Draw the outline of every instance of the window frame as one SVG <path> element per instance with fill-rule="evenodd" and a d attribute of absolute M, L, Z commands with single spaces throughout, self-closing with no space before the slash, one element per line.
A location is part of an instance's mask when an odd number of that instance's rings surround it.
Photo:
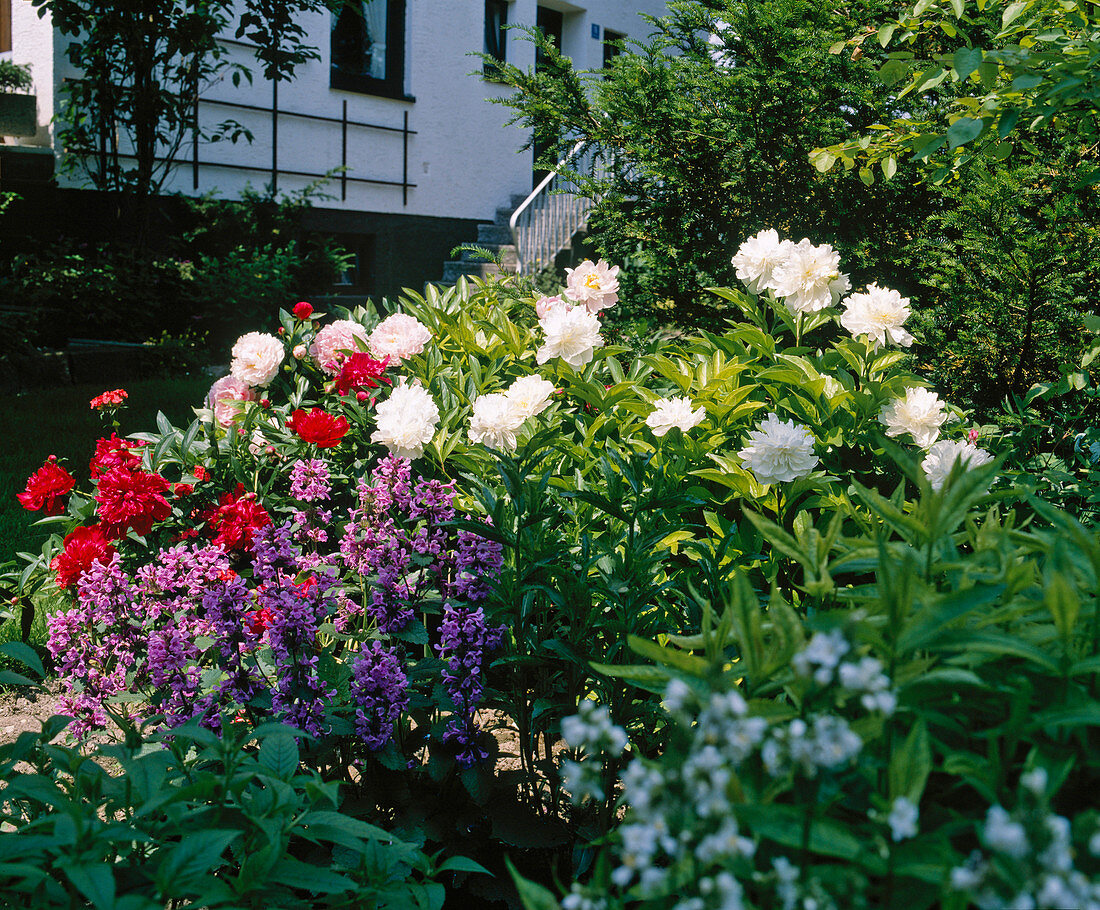
<path fill-rule="evenodd" d="M 406 0 L 387 0 L 386 21 L 386 76 L 380 79 L 369 75 L 341 72 L 332 62 L 332 42 L 330 36 L 330 52 L 329 85 L 330 89 L 411 101 L 416 99 L 405 93 Z M 339 15 L 334 11 L 330 15 Z"/>
<path fill-rule="evenodd" d="M 12 0 L 0 0 L 0 53 L 5 53 L 13 51 L 12 5 Z"/>
<path fill-rule="evenodd" d="M 502 63 L 507 63 L 507 35 L 508 15 L 510 0 L 485 0 L 484 43 L 484 53 L 492 55 Z M 497 29 L 496 42 L 498 46 L 499 53 L 493 53 L 494 49 L 490 45 L 490 36 L 491 10 L 500 11 L 500 23 Z M 491 81 L 499 81 L 499 68 L 487 61 L 483 61 L 483 77 Z"/>

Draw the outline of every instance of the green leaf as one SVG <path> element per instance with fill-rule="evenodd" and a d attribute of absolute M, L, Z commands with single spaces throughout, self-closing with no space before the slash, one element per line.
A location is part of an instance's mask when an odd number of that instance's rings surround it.
<path fill-rule="evenodd" d="M 886 23 L 879 27 L 876 38 L 882 48 L 887 47 L 891 40 L 897 25 L 893 23 Z"/>
<path fill-rule="evenodd" d="M 884 176 L 888 181 L 896 174 L 897 166 L 896 158 L 892 155 L 885 158 L 881 162 L 881 168 Z"/>
<path fill-rule="evenodd" d="M 953 58 L 953 65 L 960 80 L 964 80 L 978 69 L 983 61 L 983 52 L 981 48 L 963 47 L 955 51 Z"/>
<path fill-rule="evenodd" d="M 505 858 L 507 868 L 519 895 L 524 910 L 560 910 L 560 906 L 553 893 L 544 887 L 523 877 L 516 869 L 509 858 Z"/>
<path fill-rule="evenodd" d="M 1004 11 L 1002 15 L 1002 30 L 1005 29 L 1030 5 L 1028 0 L 1013 0 Z"/>
<path fill-rule="evenodd" d="M 222 864 L 222 855 L 225 849 L 242 834 L 234 830 L 205 830 L 185 835 L 181 841 L 169 848 L 162 848 L 157 856 L 167 855 L 157 872 L 157 879 L 167 894 L 178 893 Z"/>
<path fill-rule="evenodd" d="M 661 665 L 674 668 L 700 678 L 706 675 L 708 668 L 707 662 L 701 658 L 672 647 L 662 647 L 654 642 L 630 634 L 627 640 L 628 646 L 641 657 L 646 657 Z"/>
<path fill-rule="evenodd" d="M 327 869 L 305 862 L 289 855 L 285 855 L 276 862 L 268 876 L 269 882 L 307 890 L 315 893 L 334 894 L 343 893 L 357 888 L 356 883 L 351 879 Z"/>
<path fill-rule="evenodd" d="M 932 756 L 930 739 L 926 724 L 922 718 L 913 726 L 901 747 L 894 749 L 889 768 L 889 797 L 891 801 L 903 796 L 918 806 L 932 767 Z"/>
<path fill-rule="evenodd" d="M 1005 592 L 1005 584 L 993 585 L 977 585 L 967 589 L 949 592 L 940 596 L 916 613 L 910 625 L 899 636 L 897 648 L 903 653 L 927 647 L 952 623 L 974 609 L 997 601 Z"/>
<path fill-rule="evenodd" d="M 461 856 L 457 856 L 449 858 L 437 867 L 437 872 L 458 872 L 481 873 L 492 876 L 492 873 L 480 864 L 469 858 Z"/>
<path fill-rule="evenodd" d="M 0 653 L 22 664 L 35 672 L 41 677 L 45 677 L 45 669 L 37 653 L 28 645 L 19 641 L 8 641 L 0 645 Z"/>
<path fill-rule="evenodd" d="M 734 807 L 737 818 L 752 834 L 767 838 L 785 847 L 800 848 L 802 844 L 802 831 L 805 813 L 799 807 L 773 804 L 746 804 Z M 809 846 L 812 853 L 852 861 L 861 855 L 861 842 L 842 825 L 823 819 L 816 819 L 812 825 Z"/>
<path fill-rule="evenodd" d="M 111 866 L 100 863 L 92 864 L 59 864 L 61 869 L 76 888 L 99 910 L 113 910 L 115 903 L 115 892 L 116 888 Z"/>
<path fill-rule="evenodd" d="M 986 124 L 980 119 L 965 117 L 960 117 L 951 124 L 946 132 L 949 149 L 954 149 L 971 141 L 981 134 Z"/>
<path fill-rule="evenodd" d="M 277 733 L 264 739 L 259 751 L 258 758 L 259 762 L 270 770 L 280 779 L 287 780 L 294 774 L 297 769 L 299 761 L 299 752 L 297 743 L 294 736 L 288 733 Z"/>

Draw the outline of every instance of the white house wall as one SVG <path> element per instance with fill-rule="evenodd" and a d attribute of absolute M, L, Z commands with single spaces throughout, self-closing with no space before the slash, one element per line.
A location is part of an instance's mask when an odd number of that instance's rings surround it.
<path fill-rule="evenodd" d="M 12 22 L 13 50 L 0 56 L 20 65 L 30 65 L 34 86 L 33 91 L 37 98 L 37 116 L 38 130 L 36 136 L 19 139 L 20 145 L 49 146 L 51 142 L 51 122 L 55 101 L 55 74 L 57 70 L 56 57 L 63 53 L 64 46 L 57 44 L 49 16 L 41 19 L 29 0 L 12 0 Z"/>
<path fill-rule="evenodd" d="M 322 59 L 301 66 L 292 81 L 279 85 L 278 170 L 326 173 L 341 164 L 341 125 L 291 117 L 293 112 L 340 118 L 346 100 L 348 119 L 401 129 L 408 115 L 407 150 L 403 133 L 348 127 L 347 176 L 402 183 L 406 173 L 411 187 L 346 182 L 346 198 L 342 198 L 340 180 L 331 181 L 326 191 L 337 198 L 322 203 L 327 209 L 484 220 L 491 220 L 496 209 L 531 188 L 532 152 L 516 154 L 527 138 L 519 127 L 504 127 L 511 111 L 486 100 L 510 90 L 477 76 L 484 39 L 484 0 L 406 0 L 405 91 L 414 101 L 330 89 L 329 13 L 309 16 L 308 42 L 317 47 Z M 227 77 L 206 89 L 200 109 L 201 122 L 208 127 L 231 117 L 252 130 L 253 143 L 200 145 L 198 192 L 234 197 L 248 184 L 260 188 L 271 178 L 271 85 L 262 78 L 248 48 L 232 43 L 227 45 L 232 58 L 252 65 L 256 81 L 236 88 Z M 543 4 L 563 11 L 563 53 L 584 68 L 602 65 L 604 28 L 639 38 L 651 30 L 638 13 L 662 14 L 664 0 L 591 0 L 585 5 L 543 0 Z M 26 0 L 13 0 L 13 60 L 32 63 L 43 121 L 53 109 L 56 86 L 65 75 L 64 49 L 67 39 L 53 33 Z M 525 68 L 534 64 L 534 46 L 514 30 L 508 34 L 507 61 Z M 509 23 L 535 23 L 537 0 L 513 0 L 509 6 Z M 166 190 L 194 193 L 192 168 L 188 163 L 177 168 Z M 277 184 L 282 192 L 302 189 L 310 179 L 280 173 Z M 211 101 L 231 101 L 266 108 L 263 112 L 224 107 Z M 252 172 L 215 167 L 215 163 L 254 166 Z M 178 157 L 189 160 L 192 146 L 188 141 Z"/>

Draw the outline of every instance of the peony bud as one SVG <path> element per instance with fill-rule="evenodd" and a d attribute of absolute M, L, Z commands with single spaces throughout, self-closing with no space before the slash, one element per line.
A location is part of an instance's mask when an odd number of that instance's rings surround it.
<path fill-rule="evenodd" d="M 266 409 L 270 407 L 271 403 L 269 399 L 264 398 L 260 400 L 260 404 L 261 408 Z"/>
<path fill-rule="evenodd" d="M 300 360 L 305 358 L 307 354 L 307 349 L 304 344 L 300 344 L 295 346 L 292 351 L 294 358 Z"/>
<path fill-rule="evenodd" d="M 296 318 L 300 320 L 306 320 L 313 314 L 313 308 L 311 304 L 304 301 L 299 301 L 293 308 L 293 313 Z"/>
<path fill-rule="evenodd" d="M 278 333 L 280 336 L 285 335 L 285 328 L 281 326 L 280 326 L 278 330 Z"/>
<path fill-rule="evenodd" d="M 362 402 L 367 400 L 369 396 L 365 391 L 360 390 L 356 393 L 356 397 L 359 402 Z"/>

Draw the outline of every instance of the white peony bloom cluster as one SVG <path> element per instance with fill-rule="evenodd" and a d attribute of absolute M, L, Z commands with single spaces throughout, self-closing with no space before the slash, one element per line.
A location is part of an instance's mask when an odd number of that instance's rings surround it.
<path fill-rule="evenodd" d="M 232 377 L 252 387 L 262 387 L 267 385 L 277 374 L 285 355 L 284 344 L 276 337 L 267 333 L 251 332 L 240 337 L 233 346 L 230 373 Z"/>
<path fill-rule="evenodd" d="M 921 466 L 931 485 L 934 490 L 941 490 L 954 465 L 959 461 L 965 467 L 977 467 L 993 461 L 993 456 L 984 450 L 968 442 L 957 440 L 940 440 L 931 446 Z"/>
<path fill-rule="evenodd" d="M 395 313 L 380 322 L 369 336 L 368 346 L 371 357 L 378 360 L 390 357 L 390 363 L 395 365 L 411 355 L 421 353 L 432 337 L 430 330 L 410 314 Z"/>
<path fill-rule="evenodd" d="M 555 388 L 553 384 L 535 373 L 515 379 L 510 387 L 503 393 L 522 415 L 522 419 L 539 414 L 549 406 L 550 398 Z"/>
<path fill-rule="evenodd" d="M 536 352 L 537 363 L 542 364 L 558 356 L 575 369 L 579 369 L 592 360 L 595 348 L 604 346 L 604 342 L 599 333 L 600 325 L 598 318 L 583 305 L 572 306 L 551 306 L 545 317 L 538 321 L 546 337 L 545 344 Z"/>
<path fill-rule="evenodd" d="M 613 267 L 601 258 L 596 264 L 587 259 L 574 269 L 566 269 L 567 281 L 565 296 L 572 300 L 585 305 L 589 312 L 594 313 L 612 306 L 617 302 L 619 287 L 618 275 L 620 270 L 618 266 Z"/>
<path fill-rule="evenodd" d="M 229 374 L 214 383 L 208 393 L 206 403 L 207 408 L 211 409 L 216 420 L 221 427 L 227 427 L 235 420 L 241 418 L 243 402 L 257 401 L 257 393 L 246 383 Z"/>
<path fill-rule="evenodd" d="M 505 393 L 492 393 L 481 396 L 475 400 L 468 435 L 471 443 L 478 443 L 508 452 L 514 451 L 516 444 L 516 433 L 526 417 L 516 405 Z"/>
<path fill-rule="evenodd" d="M 909 433 L 920 447 L 929 448 L 938 438 L 941 425 L 948 419 L 943 401 L 933 392 L 925 388 L 907 388 L 905 397 L 896 399 L 883 406 L 878 418 L 886 427 L 886 435 L 894 437 Z"/>
<path fill-rule="evenodd" d="M 839 271 L 840 255 L 829 245 L 814 246 L 807 238 L 787 248 L 787 255 L 773 270 L 770 286 L 794 315 L 819 311 L 837 303 L 841 295 L 849 290 L 851 285 L 847 275 Z"/>
<path fill-rule="evenodd" d="M 334 376 L 339 373 L 348 354 L 366 350 L 368 343 L 367 333 L 363 326 L 351 320 L 337 320 L 319 331 L 310 347 L 309 352 L 314 360 L 327 375 Z"/>
<path fill-rule="evenodd" d="M 514 451 L 516 444 L 516 433 L 526 419 L 543 411 L 549 404 L 554 385 L 536 374 L 517 378 L 505 392 L 484 395 L 475 400 L 468 434 L 471 443 L 479 443 L 506 451 Z"/>
<path fill-rule="evenodd" d="M 839 272 L 840 256 L 829 244 L 814 246 L 808 238 L 795 243 L 788 240 L 781 240 L 775 230 L 767 229 L 743 242 L 732 260 L 737 275 L 751 293 L 758 294 L 771 291 L 783 301 L 793 315 L 818 311 L 835 304 L 851 286 L 847 275 Z"/>
<path fill-rule="evenodd" d="M 748 291 L 757 295 L 762 294 L 772 286 L 772 274 L 776 266 L 785 260 L 788 254 L 788 249 L 794 245 L 788 240 L 780 240 L 778 233 L 773 229 L 767 229 L 744 241 L 732 259 L 738 279 L 745 283 Z"/>
<path fill-rule="evenodd" d="M 906 347 L 912 346 L 913 338 L 902 326 L 910 315 L 909 298 L 902 297 L 899 292 L 871 283 L 865 293 L 854 293 L 845 300 L 845 311 L 840 318 L 841 325 L 855 337 L 867 334 L 873 347 L 883 347 L 889 342 Z"/>
<path fill-rule="evenodd" d="M 775 413 L 769 413 L 757 429 L 749 433 L 750 444 L 737 453 L 746 468 L 763 484 L 792 481 L 809 474 L 820 460 L 814 453 L 815 439 L 809 429 L 792 421 L 781 421 Z"/>
<path fill-rule="evenodd" d="M 691 399 L 687 397 L 662 399 L 657 402 L 653 411 L 646 419 L 646 423 L 652 430 L 655 436 L 662 437 L 675 427 L 685 433 L 706 419 L 706 410 L 702 407 L 693 410 Z"/>
<path fill-rule="evenodd" d="M 387 399 L 378 405 L 376 411 L 376 430 L 372 435 L 371 440 L 385 445 L 391 453 L 401 458 L 414 459 L 422 456 L 424 446 L 432 440 L 440 416 L 438 408 L 428 391 L 419 385 L 410 385 L 402 380 L 391 392 Z"/>

